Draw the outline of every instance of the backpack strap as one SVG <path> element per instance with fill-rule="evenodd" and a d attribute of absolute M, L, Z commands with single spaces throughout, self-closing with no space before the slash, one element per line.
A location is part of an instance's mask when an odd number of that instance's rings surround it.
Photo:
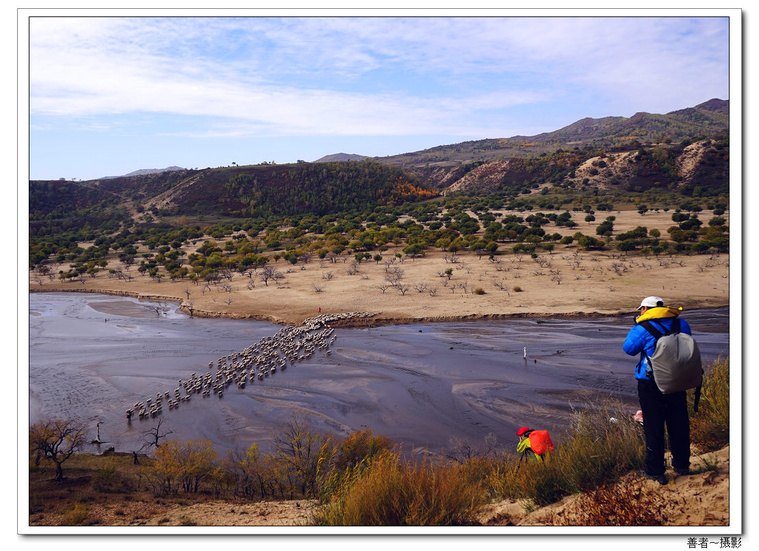
<path fill-rule="evenodd" d="M 662 330 L 657 329 L 650 321 L 646 320 L 639 323 L 639 325 L 643 327 L 657 340 L 663 336 L 676 333 L 680 333 L 681 324 L 679 318 L 674 318 L 671 329 L 669 331 L 661 325 Z"/>
<path fill-rule="evenodd" d="M 653 326 L 650 321 L 647 320 L 639 323 L 639 325 L 643 327 L 657 340 L 666 334 L 660 331 Z"/>

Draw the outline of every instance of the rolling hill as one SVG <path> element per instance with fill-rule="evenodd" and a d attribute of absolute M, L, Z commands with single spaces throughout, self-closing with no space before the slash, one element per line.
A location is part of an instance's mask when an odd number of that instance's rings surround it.
<path fill-rule="evenodd" d="M 637 192 L 651 189 L 676 190 L 686 195 L 712 196 L 727 193 L 729 156 L 728 121 L 729 102 L 715 99 L 696 106 L 661 115 L 642 113 L 629 117 L 586 118 L 555 131 L 534 136 L 470 141 L 389 157 L 364 158 L 358 155 L 340 153 L 309 163 L 248 165 L 191 170 L 172 167 L 89 181 L 30 181 L 30 220 L 33 230 L 43 228 L 47 231 L 86 212 L 94 221 L 117 220 L 146 211 L 158 216 L 209 215 L 243 218 L 303 214 L 318 215 L 396 205 L 453 193 L 482 194 L 498 192 L 515 196 L 548 185 L 577 190 L 592 188 Z"/>

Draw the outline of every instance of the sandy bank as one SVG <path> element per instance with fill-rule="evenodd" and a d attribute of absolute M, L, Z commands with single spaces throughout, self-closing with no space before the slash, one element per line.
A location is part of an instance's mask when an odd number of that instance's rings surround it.
<path fill-rule="evenodd" d="M 382 324 L 524 317 L 580 317 L 617 315 L 634 311 L 642 297 L 655 294 L 664 298 L 669 304 L 687 309 L 724 306 L 729 304 L 729 257 L 725 255 L 704 255 L 657 258 L 566 250 L 543 256 L 539 260 L 511 255 L 498 256 L 494 261 L 470 253 L 458 255 L 453 262 L 449 255 L 433 252 L 424 257 L 392 262 L 365 261 L 358 265 L 347 259 L 336 262 L 315 262 L 294 266 L 277 263 L 271 264 L 282 276 L 277 282 L 264 282 L 259 273 L 233 274 L 227 279 L 214 283 L 194 283 L 188 280 L 157 281 L 134 271 L 131 281 L 102 274 L 77 281 L 63 281 L 31 275 L 30 292 L 88 292 L 130 297 L 153 302 L 176 302 L 182 310 L 194 316 L 257 320 L 293 326 L 321 313 L 368 311 L 377 314 L 369 320 L 360 320 L 361 324 Z M 389 282 L 391 272 L 401 279 L 394 285 Z"/>

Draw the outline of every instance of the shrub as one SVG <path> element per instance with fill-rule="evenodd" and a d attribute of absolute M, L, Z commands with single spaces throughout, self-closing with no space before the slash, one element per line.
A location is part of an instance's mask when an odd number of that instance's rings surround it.
<path fill-rule="evenodd" d="M 483 295 L 485 294 L 485 290 L 481 287 L 478 287 L 474 289 L 474 294 L 479 295 Z"/>
<path fill-rule="evenodd" d="M 689 391 L 689 398 L 691 441 L 705 452 L 717 450 L 729 444 L 729 359 L 719 359 L 706 368 L 702 386 L 702 391 L 698 412 L 693 412 L 694 390 Z"/>
<path fill-rule="evenodd" d="M 112 486 L 115 478 L 116 468 L 117 468 L 115 462 L 110 462 L 98 467 L 97 471 L 93 477 L 91 482 L 94 489 L 103 492 L 108 491 Z"/>
<path fill-rule="evenodd" d="M 561 469 L 566 479 L 566 486 L 569 491 L 585 491 L 614 481 L 629 471 L 643 468 L 645 447 L 643 431 L 626 411 L 622 404 L 606 404 L 598 408 L 575 413 L 572 426 L 571 437 L 558 446 L 555 455 L 555 462 Z"/>
<path fill-rule="evenodd" d="M 573 508 L 577 512 L 558 521 L 560 525 L 596 526 L 644 526 L 665 525 L 668 521 L 667 503 L 661 494 L 647 490 L 641 480 L 629 479 L 624 482 L 614 486 L 597 488 L 579 497 Z"/>
<path fill-rule="evenodd" d="M 342 487 L 338 488 L 333 498 L 315 518 L 316 525 L 363 526 L 431 526 L 476 524 L 475 513 L 480 505 L 484 504 L 486 496 L 480 483 L 473 483 L 468 471 L 459 465 L 437 465 L 427 462 L 419 464 L 402 462 L 398 453 L 384 452 L 368 461 L 366 466 L 360 465 L 354 468 L 352 476 L 344 477 Z"/>
<path fill-rule="evenodd" d="M 80 503 L 76 503 L 73 508 L 65 512 L 61 524 L 70 526 L 81 525 L 86 521 L 89 515 L 89 508 L 86 504 Z"/>

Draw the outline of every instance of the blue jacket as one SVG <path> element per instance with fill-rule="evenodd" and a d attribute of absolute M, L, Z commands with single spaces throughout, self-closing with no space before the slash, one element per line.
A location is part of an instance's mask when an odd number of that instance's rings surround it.
<path fill-rule="evenodd" d="M 671 330 L 673 322 L 679 315 L 680 311 L 674 308 L 664 307 L 651 308 L 636 319 L 636 324 L 629 332 L 623 345 L 623 349 L 627 354 L 633 356 L 639 353 L 640 357 L 636 367 L 635 378 L 648 380 L 646 373 L 648 366 L 647 356 L 652 356 L 655 350 L 656 338 L 639 322 L 650 321 L 654 327 L 665 333 Z M 688 323 L 684 319 L 680 319 L 680 333 L 692 334 Z"/>

